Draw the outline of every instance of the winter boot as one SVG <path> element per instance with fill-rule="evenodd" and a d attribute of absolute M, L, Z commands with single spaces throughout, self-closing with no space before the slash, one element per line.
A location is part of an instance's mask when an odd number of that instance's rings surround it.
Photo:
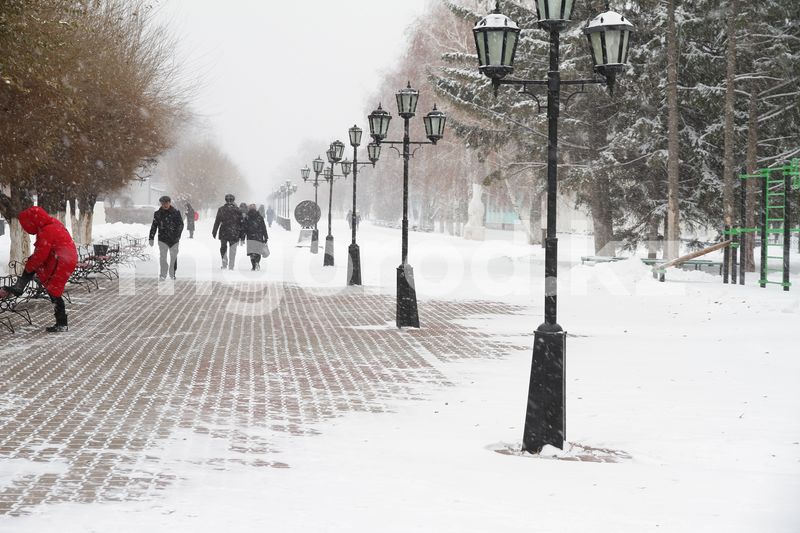
<path fill-rule="evenodd" d="M 51 300 L 55 306 L 55 313 L 54 313 L 56 322 L 55 325 L 45 328 L 47 332 L 51 333 L 64 332 L 68 331 L 68 321 L 63 298 L 51 296 Z"/>

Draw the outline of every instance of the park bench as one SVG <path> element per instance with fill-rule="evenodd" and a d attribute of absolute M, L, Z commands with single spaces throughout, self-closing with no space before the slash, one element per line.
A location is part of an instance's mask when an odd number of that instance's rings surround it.
<path fill-rule="evenodd" d="M 709 267 L 718 269 L 720 275 L 722 275 L 723 262 L 717 261 L 698 259 L 692 259 L 681 262 L 679 266 L 685 270 L 706 271 Z M 645 258 L 641 258 L 642 262 L 647 265 L 653 267 L 653 277 L 664 282 L 666 269 L 659 268 L 659 265 L 664 265 L 667 261 L 663 259 Z M 692 267 L 691 269 L 686 267 Z"/>
<path fill-rule="evenodd" d="M 6 327 L 12 333 L 16 333 L 9 316 L 3 316 L 7 314 L 13 314 L 20 317 L 32 326 L 32 320 L 29 312 L 27 308 L 21 306 L 30 301 L 30 296 L 27 290 L 20 296 L 11 295 L 6 298 L 0 299 L 0 323 Z M 0 286 L 12 286 L 16 283 L 18 276 L 11 274 L 4 276 L 0 276 Z"/>
<path fill-rule="evenodd" d="M 145 239 L 140 237 L 136 237 L 129 235 L 124 235 L 118 239 L 118 252 L 122 262 L 126 263 L 133 260 L 148 261 L 150 260 L 150 256 L 145 247 L 146 243 Z"/>
<path fill-rule="evenodd" d="M 628 259 L 627 257 L 605 256 L 582 256 L 581 259 L 582 264 L 590 263 L 590 265 L 601 263 L 615 262 Z"/>

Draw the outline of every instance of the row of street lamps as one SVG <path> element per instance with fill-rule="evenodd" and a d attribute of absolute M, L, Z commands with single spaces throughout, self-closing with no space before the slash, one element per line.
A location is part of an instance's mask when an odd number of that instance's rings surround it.
<path fill-rule="evenodd" d="M 519 86 L 522 93 L 535 98 L 534 89 L 546 87 L 548 128 L 547 173 L 547 219 L 545 253 L 544 321 L 535 331 L 523 442 L 523 449 L 536 454 L 547 444 L 563 449 L 566 422 L 565 405 L 565 377 L 566 333 L 557 321 L 557 258 L 556 215 L 558 152 L 558 124 L 561 86 L 576 86 L 576 93 L 582 93 L 587 84 L 604 84 L 612 94 L 616 79 L 626 65 L 633 25 L 621 15 L 610 10 L 607 1 L 605 12 L 596 16 L 582 29 L 589 43 L 595 72 L 602 78 L 578 80 L 561 80 L 559 60 L 560 50 L 560 34 L 570 22 L 574 0 L 536 0 L 538 26 L 549 33 L 549 68 L 545 80 L 528 80 L 512 78 L 515 56 L 521 30 L 515 22 L 500 12 L 500 1 L 496 2 L 494 12 L 481 19 L 473 29 L 480 71 L 490 78 L 496 94 L 501 85 Z M 397 268 L 397 300 L 396 321 L 398 327 L 419 327 L 413 271 L 408 262 L 408 178 L 411 145 L 434 144 L 443 137 L 446 115 L 435 108 L 423 118 L 428 141 L 410 141 L 409 120 L 415 116 L 419 92 L 409 85 L 396 93 L 398 113 L 404 120 L 403 140 L 386 141 L 391 115 L 380 106 L 368 116 L 372 142 L 368 147 L 370 161 L 373 166 L 379 157 L 381 144 L 402 145 L 403 171 L 403 208 L 401 265 Z M 350 131 L 350 142 L 354 149 L 353 164 L 342 160 L 343 144 L 335 140 L 328 151 L 329 166 L 324 176 L 332 188 L 334 179 L 333 165 L 340 162 L 345 178 L 353 168 L 352 242 L 350 248 L 349 285 L 359 285 L 361 281 L 359 249 L 356 240 L 356 201 L 357 151 L 361 138 L 361 130 L 354 126 Z M 329 227 L 324 265 L 333 265 L 333 237 L 331 233 L 331 200 L 329 196 Z M 316 189 L 324 161 L 318 158 L 313 163 L 316 177 L 313 183 Z M 304 181 L 309 179 L 308 167 L 301 170 Z"/>
<path fill-rule="evenodd" d="M 297 191 L 297 185 L 292 184 L 290 180 L 287 181 L 271 193 L 269 198 L 275 202 L 276 206 L 276 219 L 279 225 L 289 231 L 291 231 L 290 200 L 291 195 Z"/>
<path fill-rule="evenodd" d="M 415 116 L 419 92 L 409 84 L 395 94 L 399 114 L 404 120 L 404 135 L 401 141 L 386 141 L 388 130 L 392 116 L 379 105 L 368 117 L 370 135 L 373 140 L 367 147 L 369 162 L 358 162 L 358 151 L 364 130 L 355 125 L 348 130 L 348 137 L 353 150 L 353 162 L 343 158 L 344 144 L 336 139 L 326 152 L 329 166 L 324 168 L 324 161 L 319 157 L 312 162 L 315 178 L 311 182 L 315 189 L 315 203 L 318 203 L 319 177 L 321 173 L 330 186 L 329 194 L 328 227 L 323 266 L 334 266 L 334 239 L 332 233 L 332 201 L 334 180 L 341 177 L 346 178 L 353 172 L 353 203 L 351 213 L 351 243 L 348 250 L 348 285 L 362 285 L 360 249 L 357 243 L 357 185 L 358 167 L 370 164 L 374 166 L 380 158 L 382 145 L 402 145 L 402 153 L 398 150 L 404 162 L 403 181 L 403 210 L 401 264 L 397 269 L 397 292 L 396 327 L 419 327 L 419 320 L 412 268 L 408 263 L 408 200 L 410 145 L 434 144 L 443 137 L 446 120 L 446 115 L 435 106 L 423 119 L 428 141 L 411 141 L 409 135 L 409 120 Z M 307 166 L 301 169 L 301 176 L 305 182 L 309 182 L 311 170 Z M 314 242 L 319 238 L 316 226 L 312 233 L 312 252 L 316 252 Z M 335 175 L 334 169 L 337 163 L 341 166 L 342 176 Z"/>

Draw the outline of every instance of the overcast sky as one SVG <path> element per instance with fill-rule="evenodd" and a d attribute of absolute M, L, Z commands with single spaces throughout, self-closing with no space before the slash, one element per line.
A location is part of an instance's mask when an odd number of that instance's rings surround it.
<path fill-rule="evenodd" d="M 389 71 L 403 52 L 407 29 L 423 12 L 428 0 L 348 0 L 341 2 L 318 0 L 227 0 L 159 0 L 158 17 L 168 25 L 179 40 L 177 53 L 190 77 L 199 79 L 195 107 L 215 129 L 217 139 L 242 170 L 257 192 L 267 192 L 275 182 L 299 178 L 299 169 L 296 176 L 276 176 L 277 168 L 285 165 L 284 158 L 295 158 L 299 146 L 308 138 L 320 140 L 320 153 L 334 137 L 346 142 L 347 129 L 356 123 L 366 131 L 365 106 L 373 106 L 371 100 L 383 73 Z M 307 162 L 298 160 L 297 169 Z"/>

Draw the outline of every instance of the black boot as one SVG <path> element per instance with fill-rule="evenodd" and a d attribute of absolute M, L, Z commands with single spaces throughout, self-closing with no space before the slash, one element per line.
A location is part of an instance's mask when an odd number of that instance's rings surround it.
<path fill-rule="evenodd" d="M 45 328 L 47 332 L 52 333 L 68 331 L 68 324 L 64 301 L 62 297 L 55 297 L 51 296 L 51 300 L 55 306 L 55 318 L 56 322 L 55 325 Z"/>
<path fill-rule="evenodd" d="M 18 297 L 24 293 L 25 289 L 34 276 L 33 272 L 27 272 L 22 275 L 18 277 L 14 285 L 8 286 L 3 286 L 2 289 L 8 294 Z"/>

